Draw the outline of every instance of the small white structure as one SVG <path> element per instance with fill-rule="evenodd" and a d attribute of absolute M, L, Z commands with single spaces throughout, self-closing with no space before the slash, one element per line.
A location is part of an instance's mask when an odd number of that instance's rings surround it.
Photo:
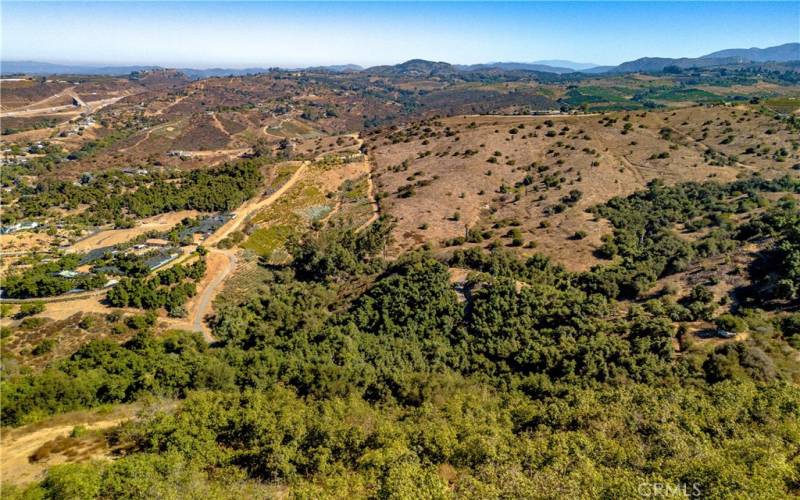
<path fill-rule="evenodd" d="M 40 224 L 37 222 L 21 222 L 11 225 L 0 228 L 0 234 L 8 234 L 20 231 L 29 230 L 37 228 Z"/>

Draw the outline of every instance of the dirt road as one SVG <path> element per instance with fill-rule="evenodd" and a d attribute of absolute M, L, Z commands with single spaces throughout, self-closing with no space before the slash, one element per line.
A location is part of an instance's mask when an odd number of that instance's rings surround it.
<path fill-rule="evenodd" d="M 359 226 L 355 231 L 357 233 L 361 232 L 378 219 L 379 215 L 379 207 L 375 198 L 374 191 L 374 183 L 372 177 L 372 170 L 370 161 L 368 156 L 364 153 L 364 165 L 367 175 L 367 196 L 372 207 L 372 214 L 369 219 Z M 360 151 L 363 144 L 363 140 L 358 133 L 352 134 L 350 135 L 356 140 L 356 148 Z"/>
<path fill-rule="evenodd" d="M 145 112 L 145 116 L 153 116 L 162 115 L 166 111 L 170 109 L 184 100 L 192 94 L 188 94 L 186 95 L 180 96 L 174 101 L 170 103 L 164 107 L 154 112 L 150 113 Z"/>
<path fill-rule="evenodd" d="M 128 94 L 117 97 L 84 103 L 84 106 L 76 106 L 72 104 L 45 108 L 30 109 L 17 111 L 12 111 L 0 113 L 0 118 L 34 116 L 64 112 L 75 113 L 85 113 L 90 114 L 116 102 L 128 96 Z"/>
<path fill-rule="evenodd" d="M 210 330 L 204 322 L 204 318 L 210 313 L 213 300 L 230 274 L 235 270 L 237 261 L 235 251 L 218 249 L 213 246 L 234 231 L 240 228 L 250 215 L 274 203 L 300 179 L 307 169 L 308 162 L 304 162 L 280 188 L 270 195 L 258 201 L 250 200 L 234 211 L 236 216 L 220 228 L 203 243 L 210 252 L 207 258 L 209 262 L 207 274 L 198 286 L 199 294 L 189 304 L 188 319 L 168 319 L 164 321 L 169 327 L 201 332 L 207 341 L 211 342 L 215 341 Z M 78 242 L 69 249 L 73 251 L 83 251 L 128 240 L 140 233 L 144 229 L 149 229 L 170 227 L 186 216 L 194 216 L 197 212 L 185 211 L 154 217 L 141 226 L 128 230 L 113 230 L 103 231 Z M 103 289 L 51 298 L 36 299 L 48 303 L 48 309 L 41 315 L 55 319 L 64 319 L 78 311 L 107 312 L 108 308 L 100 303 L 107 290 Z"/>
<path fill-rule="evenodd" d="M 208 343 L 215 341 L 210 329 L 204 322 L 205 317 L 211 312 L 213 300 L 221 289 L 225 281 L 236 269 L 237 259 L 235 249 L 224 250 L 213 247 L 233 232 L 241 228 L 253 214 L 270 206 L 295 185 L 305 174 L 310 162 L 304 161 L 279 189 L 262 199 L 251 199 L 232 212 L 236 215 L 202 243 L 208 251 L 208 267 L 206 275 L 198 285 L 198 295 L 187 304 L 189 311 L 186 319 L 164 319 L 163 323 L 170 327 L 201 332 Z M 43 315 L 61 319 L 72 314 L 77 310 L 85 310 L 106 309 L 94 296 L 105 294 L 107 290 L 87 292 L 92 295 L 70 297 L 72 304 L 54 304 Z M 109 230 L 98 233 L 76 243 L 70 250 L 75 251 L 95 248 L 104 244 L 108 245 L 135 236 L 132 232 L 141 231 L 142 226 L 129 230 Z M 167 226 L 188 215 L 184 213 L 174 213 L 167 216 L 159 216 L 143 226 L 148 228 L 152 225 Z M 372 180 L 368 177 L 370 198 L 375 203 L 372 194 Z M 376 210 L 368 224 L 377 219 L 377 205 Z M 87 308 L 86 301 L 90 301 L 94 307 Z M 366 167 L 369 175 L 369 166 L 365 160 Z M 76 308 L 75 304 L 81 304 L 81 308 Z M 58 297 L 55 301 L 65 300 Z"/>
<path fill-rule="evenodd" d="M 38 111 L 42 109 L 41 106 L 45 106 L 52 101 L 56 101 L 62 97 L 69 95 L 71 97 L 76 86 L 72 86 L 64 89 L 61 91 L 40 100 L 12 110 L 2 113 L 3 117 L 7 116 L 6 113 L 29 111 L 33 110 Z"/>
<path fill-rule="evenodd" d="M 209 247 L 217 243 L 242 226 L 249 216 L 258 211 L 269 206 L 273 203 L 296 183 L 305 172 L 309 162 L 304 162 L 280 188 L 267 197 L 256 202 L 250 200 L 232 212 L 236 216 L 221 227 L 205 241 L 204 245 Z"/>
<path fill-rule="evenodd" d="M 202 332 L 207 342 L 211 343 L 215 340 L 209 328 L 204 322 L 205 317 L 210 311 L 211 304 L 224 282 L 228 277 L 235 270 L 237 261 L 235 252 L 231 251 L 219 252 L 224 255 L 228 261 L 205 288 L 198 298 L 197 305 L 193 313 L 193 330 Z"/>
<path fill-rule="evenodd" d="M 204 242 L 204 246 L 208 249 L 209 253 L 207 259 L 209 263 L 206 275 L 198 287 L 200 293 L 189 303 L 188 319 L 179 321 L 171 320 L 165 322 L 171 327 L 201 332 L 207 342 L 211 343 L 215 341 L 210 329 L 204 322 L 205 317 L 211 312 L 213 300 L 219 292 L 226 279 L 235 271 L 237 262 L 236 249 L 224 250 L 212 247 L 217 243 L 242 226 L 252 214 L 269 206 L 277 200 L 301 178 L 307 167 L 307 162 L 301 165 L 283 186 L 267 197 L 256 202 L 251 200 L 234 211 L 236 216 L 220 228 Z M 225 261 L 220 264 L 219 260 Z"/>
<path fill-rule="evenodd" d="M 358 227 L 355 231 L 357 233 L 361 232 L 374 222 L 379 218 L 379 208 L 374 196 L 374 184 L 372 178 L 372 173 L 370 168 L 368 164 L 367 185 L 368 183 L 368 198 L 372 207 L 372 214 L 368 220 Z M 365 163 L 369 163 L 367 159 Z"/>
<path fill-rule="evenodd" d="M 175 212 L 170 212 L 151 217 L 145 218 L 140 220 L 140 224 L 130 229 L 108 229 L 97 232 L 75 242 L 72 246 L 67 249 L 67 253 L 76 252 L 85 252 L 104 247 L 120 244 L 128 241 L 150 231 L 166 231 L 172 228 L 186 218 L 197 217 L 200 213 L 192 209 Z"/>

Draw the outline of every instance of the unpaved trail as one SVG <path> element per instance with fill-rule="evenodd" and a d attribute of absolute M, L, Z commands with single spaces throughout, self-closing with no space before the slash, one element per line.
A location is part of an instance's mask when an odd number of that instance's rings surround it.
<path fill-rule="evenodd" d="M 372 208 L 372 213 L 369 219 L 360 225 L 355 230 L 356 233 L 360 232 L 379 218 L 379 208 L 374 196 L 374 185 L 372 177 L 372 170 L 370 161 L 367 155 L 363 153 L 362 169 L 364 174 L 366 174 L 367 190 L 367 196 Z M 319 222 L 323 223 L 330 219 L 341 207 L 341 200 L 337 200 L 335 207 L 322 219 Z M 353 133 L 344 135 L 354 139 L 356 148 L 360 150 L 363 144 L 363 140 L 358 133 Z M 315 156 L 315 161 L 320 161 L 332 154 L 331 151 Z"/>
<path fill-rule="evenodd" d="M 689 134 L 681 131 L 673 127 L 665 127 L 680 136 L 686 141 L 694 145 L 696 150 L 704 154 L 705 152 L 713 149 L 704 142 L 693 137 Z M 752 171 L 757 171 L 759 168 L 746 164 L 736 160 L 733 164 L 737 167 Z"/>
<path fill-rule="evenodd" d="M 190 96 L 192 94 L 188 94 L 179 97 L 174 101 L 152 113 L 145 113 L 145 116 L 153 116 L 162 115 L 166 110 L 170 109 Z"/>
<path fill-rule="evenodd" d="M 66 95 L 70 95 L 76 86 L 72 86 L 38 101 L 34 102 L 12 110 L 8 110 L 8 112 L 20 111 L 24 111 L 39 110 L 42 105 L 46 105 L 50 102 L 58 99 Z"/>
<path fill-rule="evenodd" d="M 219 265 L 210 264 L 205 278 L 198 286 L 199 293 L 195 302 L 190 304 L 189 319 L 179 320 L 165 319 L 164 323 L 171 327 L 201 332 L 208 342 L 213 342 L 214 338 L 203 320 L 209 312 L 213 300 L 223 284 L 236 267 L 236 256 L 234 250 L 221 250 L 211 246 L 223 239 L 242 225 L 250 215 L 271 205 L 296 183 L 306 171 L 308 163 L 304 162 L 278 190 L 258 202 L 249 201 L 234 211 L 236 217 L 224 225 L 203 243 L 209 251 L 209 260 L 218 259 L 223 255 L 225 264 Z M 29 299 L 8 302 L 42 301 L 49 304 L 42 316 L 57 320 L 66 319 L 78 311 L 104 313 L 111 310 L 100 302 L 107 292 L 107 288 L 51 298 Z M 98 233 L 78 242 L 69 251 L 81 251 L 126 241 L 142 231 L 142 226 L 128 230 L 111 230 Z M 190 211 L 159 215 L 143 227 L 148 230 L 157 227 L 171 227 L 186 216 L 196 216 L 198 212 Z"/>
<path fill-rule="evenodd" d="M 46 108 L 31 109 L 19 111 L 12 111 L 0 113 L 0 118 L 34 116 L 50 114 L 59 114 L 63 113 L 70 114 L 76 114 L 83 113 L 90 114 L 103 108 L 115 103 L 131 94 L 126 94 L 120 96 L 101 100 L 84 103 L 84 106 L 76 106 L 71 104 L 67 105 L 63 105 Z"/>
<path fill-rule="evenodd" d="M 226 135 L 230 137 L 231 134 L 230 134 L 221 122 L 220 122 L 216 113 L 212 113 L 211 115 L 213 124 L 213 126 Z"/>
<path fill-rule="evenodd" d="M 368 171 L 367 176 L 368 198 L 372 207 L 372 214 L 369 219 L 357 228 L 354 232 L 359 233 L 365 229 L 379 218 L 379 208 L 374 195 L 374 185 L 372 177 L 372 171 L 369 165 L 369 160 L 365 159 Z"/>
<path fill-rule="evenodd" d="M 326 215 L 321 219 L 317 222 L 320 224 L 325 224 L 341 209 L 342 203 L 341 198 L 338 198 L 332 210 Z"/>
<path fill-rule="evenodd" d="M 642 168 L 638 165 L 631 162 L 625 155 L 621 155 L 618 157 L 616 157 L 633 175 L 638 181 L 644 185 L 646 185 L 648 181 L 642 172 Z"/>
<path fill-rule="evenodd" d="M 582 117 L 600 116 L 602 113 L 578 113 L 574 114 L 564 113 L 550 113 L 546 114 L 521 114 L 517 115 L 511 114 L 473 114 L 461 115 L 470 118 L 509 118 L 513 119 L 524 118 L 559 118 Z"/>
<path fill-rule="evenodd" d="M 126 242 L 136 237 L 149 231 L 165 231 L 171 229 L 185 218 L 190 217 L 197 217 L 199 212 L 192 210 L 184 210 L 176 212 L 170 212 L 147 218 L 141 220 L 141 224 L 129 229 L 107 229 L 88 236 L 75 242 L 72 246 L 67 249 L 67 252 L 83 252 L 106 246 L 110 246 Z"/>
<path fill-rule="evenodd" d="M 372 207 L 372 214 L 368 220 L 357 228 L 354 232 L 359 233 L 365 229 L 379 218 L 379 207 L 375 198 L 374 191 L 374 184 L 372 176 L 372 170 L 371 163 L 368 156 L 364 152 L 364 165 L 367 175 L 367 196 Z M 360 151 L 364 142 L 358 133 L 350 135 L 356 140 L 356 148 Z"/>
<path fill-rule="evenodd" d="M 70 104 L 68 105 L 61 105 L 47 108 L 43 108 L 20 111 L 11 111 L 0 114 L 0 118 L 25 117 L 35 117 L 41 115 L 76 115 L 81 112 L 81 108 Z"/>
<path fill-rule="evenodd" d="M 139 140 L 135 143 L 130 146 L 123 148 L 119 149 L 119 152 L 122 153 L 128 152 L 128 151 L 137 147 L 149 139 L 153 131 L 160 127 L 155 127 L 148 130 L 147 131 L 143 138 Z"/>
<path fill-rule="evenodd" d="M 251 150 L 250 146 L 242 148 L 209 150 L 183 150 L 182 153 L 187 156 L 194 158 L 202 158 L 220 155 L 227 155 L 229 159 L 243 154 Z"/>
<path fill-rule="evenodd" d="M 268 125 L 264 126 L 262 130 L 264 134 L 266 136 L 275 138 L 279 140 L 281 140 L 285 139 L 285 137 L 272 134 L 267 131 L 270 128 L 282 128 L 283 124 L 288 121 L 292 119 L 293 118 L 287 118 L 285 119 L 281 119 L 277 127 L 272 127 L 274 126 Z"/>
<path fill-rule="evenodd" d="M 237 263 L 236 250 L 225 250 L 211 249 L 206 257 L 207 267 L 206 274 L 196 286 L 200 293 L 196 295 L 186 304 L 187 310 L 187 316 L 181 319 L 161 318 L 160 322 L 169 328 L 193 331 L 202 333 L 204 338 L 209 344 L 216 341 L 211 332 L 210 328 L 204 322 L 205 317 L 211 313 L 213 300 L 219 292 L 226 279 L 235 271 Z"/>

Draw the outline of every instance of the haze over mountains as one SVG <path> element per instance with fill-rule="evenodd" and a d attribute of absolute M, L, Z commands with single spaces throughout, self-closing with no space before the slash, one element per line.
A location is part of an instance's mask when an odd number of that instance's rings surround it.
<path fill-rule="evenodd" d="M 307 68 L 288 68 L 338 72 L 365 72 L 371 74 L 395 75 L 404 74 L 411 76 L 453 74 L 461 72 L 492 71 L 527 71 L 560 74 L 579 72 L 591 74 L 643 72 L 658 72 L 670 67 L 682 69 L 760 63 L 783 63 L 800 61 L 800 43 L 788 43 L 777 46 L 764 48 L 738 48 L 721 50 L 696 58 L 676 58 L 646 57 L 622 63 L 616 66 L 600 66 L 590 63 L 579 63 L 566 60 L 545 60 L 529 62 L 494 62 L 482 64 L 456 65 L 445 62 L 434 62 L 421 59 L 413 59 L 397 65 L 388 65 L 366 68 L 353 64 L 322 66 Z M 134 72 L 160 69 L 160 66 L 146 65 L 116 66 L 55 64 L 35 61 L 1 61 L 0 68 L 2 75 L 22 74 L 37 75 L 63 74 L 124 75 Z M 176 68 L 191 78 L 203 78 L 219 76 L 235 76 L 262 73 L 271 69 L 262 67 L 236 68 Z"/>
<path fill-rule="evenodd" d="M 793 61 L 800 61 L 800 43 L 789 43 L 781 45 L 762 49 L 758 48 L 740 49 L 728 49 L 715 52 L 696 58 L 669 58 L 647 57 L 623 63 L 607 71 L 621 73 L 647 71 L 661 71 L 668 67 L 673 66 L 683 69 L 695 67 L 708 67 L 754 63 L 776 62 L 781 63 Z"/>
<path fill-rule="evenodd" d="M 800 44 L 796 43 L 788 43 L 781 45 L 762 49 L 754 47 L 747 49 L 730 49 L 718 51 L 702 57 L 704 58 L 739 58 L 755 62 L 776 61 L 780 62 L 800 59 Z"/>

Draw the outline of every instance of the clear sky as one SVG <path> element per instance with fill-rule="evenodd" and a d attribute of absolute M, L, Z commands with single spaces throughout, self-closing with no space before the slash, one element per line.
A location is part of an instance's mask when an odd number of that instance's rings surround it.
<path fill-rule="evenodd" d="M 800 41 L 800 2 L 513 2 L 298 3 L 228 2 L 2 2 L 2 59 L 118 65 L 139 64 L 185 67 L 299 66 L 352 63 L 364 65 L 393 64 L 416 58 L 462 63 L 563 59 L 600 64 L 615 64 L 644 56 L 693 57 L 725 48 L 762 47 Z"/>

